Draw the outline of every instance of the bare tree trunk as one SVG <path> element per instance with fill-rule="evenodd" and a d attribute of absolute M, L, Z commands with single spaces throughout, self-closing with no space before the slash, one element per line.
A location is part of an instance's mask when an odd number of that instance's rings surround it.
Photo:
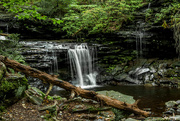
<path fill-rule="evenodd" d="M 23 65 L 13 60 L 11 60 L 6 57 L 0 55 L 0 61 L 4 63 L 7 67 L 14 69 L 16 71 L 22 72 L 23 73 L 28 76 L 30 76 L 41 79 L 42 81 L 46 81 L 54 85 L 56 85 L 60 87 L 65 89 L 66 90 L 71 92 L 72 93 L 71 95 L 72 99 L 75 95 L 78 95 L 84 98 L 91 99 L 95 100 L 102 103 L 116 108 L 125 110 L 130 111 L 136 114 L 142 115 L 146 117 L 150 115 L 150 113 L 139 109 L 137 105 L 138 101 L 137 101 L 133 104 L 128 104 L 104 95 L 100 94 L 99 94 L 94 91 L 85 90 L 79 87 L 77 87 L 67 82 L 57 78 L 56 76 L 52 75 L 50 75 L 46 73 L 30 67 L 30 66 Z"/>

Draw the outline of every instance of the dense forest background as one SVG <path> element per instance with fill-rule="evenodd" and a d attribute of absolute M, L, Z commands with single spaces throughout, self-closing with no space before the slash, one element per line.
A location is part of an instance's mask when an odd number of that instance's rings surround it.
<path fill-rule="evenodd" d="M 123 57 L 117 58 L 113 57 L 109 59 L 114 61 L 121 60 L 130 60 L 137 55 L 133 50 L 137 46 L 133 43 L 127 44 L 128 42 L 127 38 L 134 36 L 137 38 L 137 24 L 141 27 L 141 23 L 144 23 L 143 28 L 139 28 L 148 33 L 142 38 L 147 38 L 148 36 L 155 35 L 149 39 L 149 47 L 153 47 L 153 49 L 147 50 L 150 54 L 152 50 L 157 51 L 161 48 L 163 52 L 165 48 L 171 46 L 176 47 L 176 52 L 180 53 L 180 49 L 179 23 L 180 19 L 179 12 L 180 4 L 178 0 L 87 0 L 89 1 L 81 0 L 2 0 L 0 3 L 2 16 L 1 21 L 5 22 L 4 27 L 5 28 L 1 27 L 1 33 L 18 33 L 12 36 L 16 39 L 19 33 L 21 37 L 28 38 L 48 38 L 52 39 L 67 38 L 75 39 L 82 42 L 89 41 L 96 43 L 104 44 L 110 47 L 112 45 L 120 45 L 120 48 L 115 49 L 113 53 L 122 52 L 122 49 L 126 53 L 127 48 L 132 50 L 130 50 L 131 55 Z M 153 54 L 157 56 L 161 56 L 162 51 L 157 55 L 153 51 Z M 166 41 L 162 40 L 159 36 L 163 37 L 167 39 Z M 168 49 L 172 52 L 174 50 Z M 131 31 L 136 31 L 134 33 Z M 174 41 L 176 42 L 172 41 L 172 37 Z M 171 53 L 167 55 L 171 55 Z"/>
<path fill-rule="evenodd" d="M 178 19 L 178 15 L 175 13 L 178 13 L 180 5 L 178 0 L 145 0 L 89 0 L 87 1 L 83 0 L 2 0 L 0 3 L 3 7 L 4 11 L 7 11 L 13 14 L 15 20 L 19 20 L 21 27 L 24 26 L 28 30 L 35 31 L 39 31 L 37 30 L 43 31 L 44 29 L 49 30 L 56 33 L 60 33 L 70 38 L 75 37 L 81 38 L 90 36 L 91 35 L 101 33 L 111 33 L 119 31 L 123 25 L 134 21 L 135 15 L 137 15 L 139 10 L 143 7 L 147 7 L 149 3 L 156 3 L 156 9 L 149 9 L 144 12 L 145 16 L 145 21 L 153 23 L 159 23 L 165 28 L 172 28 L 175 22 L 175 19 Z"/>

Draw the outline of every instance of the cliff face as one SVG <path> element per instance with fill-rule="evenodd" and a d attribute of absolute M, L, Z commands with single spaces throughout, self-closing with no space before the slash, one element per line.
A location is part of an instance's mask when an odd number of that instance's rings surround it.
<path fill-rule="evenodd" d="M 123 26 L 119 31 L 113 34 L 104 35 L 106 39 L 103 43 L 104 47 L 102 47 L 99 53 L 99 55 L 102 59 L 100 60 L 104 62 L 105 64 L 105 60 L 108 64 L 115 64 L 119 63 L 120 64 L 125 60 L 130 60 L 134 58 L 162 58 L 160 59 L 169 58 L 176 58 L 177 56 L 175 48 L 175 41 L 173 38 L 173 31 L 172 27 L 169 27 L 172 25 L 163 25 L 165 20 L 168 23 L 170 15 L 165 18 L 162 20 L 157 21 L 158 18 L 157 13 L 159 13 L 164 6 L 161 4 L 164 4 L 163 1 L 155 1 L 152 3 L 150 3 L 141 8 L 134 14 L 134 18 L 132 21 L 125 24 Z"/>

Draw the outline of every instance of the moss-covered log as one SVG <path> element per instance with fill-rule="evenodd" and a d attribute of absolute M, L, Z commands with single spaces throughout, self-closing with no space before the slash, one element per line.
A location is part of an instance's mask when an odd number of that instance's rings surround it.
<path fill-rule="evenodd" d="M 96 100 L 97 101 L 119 109 L 121 109 L 133 112 L 133 113 L 142 115 L 147 117 L 148 115 L 149 117 L 150 113 L 139 109 L 137 105 L 138 101 L 137 101 L 133 104 L 129 104 L 112 98 L 101 94 L 99 94 L 94 91 L 85 90 L 79 87 L 77 87 L 67 82 L 57 78 L 57 77 L 46 73 L 30 67 L 19 63 L 13 60 L 11 60 L 6 57 L 0 55 L 0 61 L 4 63 L 6 66 L 7 67 L 14 69 L 16 71 L 22 72 L 28 76 L 30 76 L 41 79 L 42 81 L 46 81 L 54 85 L 56 85 L 60 87 L 66 89 L 64 90 L 70 91 L 84 98 Z"/>

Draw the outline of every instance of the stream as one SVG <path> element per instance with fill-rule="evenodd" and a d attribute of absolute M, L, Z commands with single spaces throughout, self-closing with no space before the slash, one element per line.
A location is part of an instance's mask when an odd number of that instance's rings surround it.
<path fill-rule="evenodd" d="M 149 87 L 132 85 L 126 86 L 128 85 L 123 85 L 119 86 L 98 86 L 93 88 L 89 88 L 89 90 L 99 91 L 106 90 L 112 90 L 117 91 L 124 94 L 128 95 L 133 96 L 135 100 L 140 99 L 140 103 L 139 101 L 138 106 L 141 109 L 147 109 L 151 111 L 152 113 L 152 115 L 150 116 L 157 117 L 162 116 L 162 112 L 164 112 L 165 108 L 165 102 L 172 100 L 174 100 L 176 101 L 180 99 L 180 89 L 175 88 L 159 87 Z M 50 94 L 55 94 L 60 95 L 64 97 L 67 97 L 68 94 L 67 93 L 65 90 L 61 90 L 57 91 L 54 91 Z"/>

